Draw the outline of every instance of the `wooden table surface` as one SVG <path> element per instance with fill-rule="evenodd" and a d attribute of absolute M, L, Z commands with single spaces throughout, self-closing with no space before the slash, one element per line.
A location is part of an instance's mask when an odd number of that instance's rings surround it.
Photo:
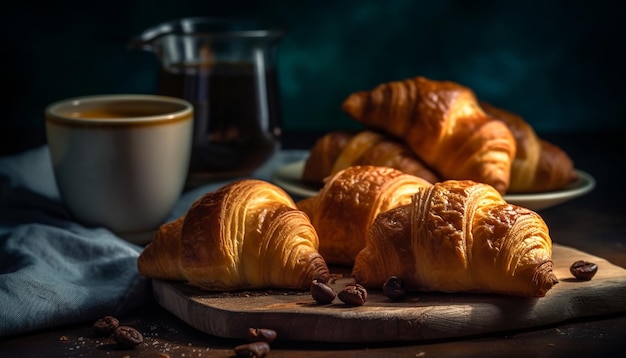
<path fill-rule="evenodd" d="M 582 357 L 600 356 L 626 349 L 626 312 L 568 321 L 543 327 L 464 338 L 413 342 L 363 343 L 273 342 L 270 357 L 290 357 L 297 356 L 320 357 L 552 357 L 561 356 Z M 590 194 L 539 212 L 550 228 L 553 241 L 605 259 L 614 264 L 626 268 L 626 191 L 624 181 L 619 172 L 625 162 L 622 156 L 626 148 L 626 133 L 574 133 L 543 136 L 569 152 L 577 167 L 593 175 L 596 180 L 596 187 Z M 120 320 L 123 324 L 132 325 L 144 334 L 146 344 L 132 350 L 118 350 L 112 340 L 93 337 L 91 322 L 52 329 L 0 340 L 0 357 L 25 357 L 124 357 L 232 357 L 234 347 L 245 342 L 235 339 L 225 339 L 209 335 L 194 329 L 154 302 L 150 302 Z M 307 148 L 316 135 L 285 137 L 284 148 Z"/>

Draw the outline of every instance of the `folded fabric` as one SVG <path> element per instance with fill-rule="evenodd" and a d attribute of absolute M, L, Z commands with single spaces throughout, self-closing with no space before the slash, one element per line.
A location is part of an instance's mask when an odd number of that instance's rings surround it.
<path fill-rule="evenodd" d="M 138 274 L 136 260 L 142 248 L 120 239 L 106 229 L 85 227 L 72 221 L 59 198 L 46 146 L 13 156 L 0 158 L 0 337 L 10 336 L 45 328 L 95 320 L 105 315 L 122 316 L 149 298 L 149 281 Z"/>

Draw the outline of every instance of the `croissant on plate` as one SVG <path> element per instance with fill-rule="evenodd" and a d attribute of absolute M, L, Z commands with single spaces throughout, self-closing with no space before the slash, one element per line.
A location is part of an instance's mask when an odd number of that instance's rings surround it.
<path fill-rule="evenodd" d="M 380 130 L 403 140 L 412 151 L 440 176 L 442 180 L 453 179 L 466 179 L 489 184 L 504 194 L 509 187 L 511 166 L 516 150 L 515 138 L 507 126 L 501 121 L 497 120 L 486 114 L 480 106 L 474 92 L 465 86 L 449 81 L 435 81 L 420 77 L 402 80 L 384 83 L 369 91 L 359 91 L 351 94 L 342 104 L 342 109 L 354 119 L 369 128 Z"/>
<path fill-rule="evenodd" d="M 437 176 L 403 143 L 385 134 L 369 130 L 364 130 L 357 133 L 352 133 L 344 131 L 336 131 L 330 132 L 318 139 L 311 149 L 303 170 L 302 177 L 303 182 L 313 185 L 321 186 L 325 178 L 351 166 L 362 165 L 385 166 L 400 170 L 408 174 L 418 176 L 432 183 L 438 181 Z"/>
<path fill-rule="evenodd" d="M 183 216 L 162 226 L 138 258 L 138 268 L 141 275 L 158 279 L 183 281 L 192 286 L 208 290 L 227 290 L 273 288 L 309 289 L 312 279 L 329 277 L 328 265 L 318 251 L 319 241 L 317 234 L 305 213 L 298 210 L 290 196 L 277 186 L 261 180 L 243 179 L 226 185 L 197 199 Z"/>
<path fill-rule="evenodd" d="M 543 297 L 558 281 L 553 271 L 553 262 L 551 258 L 552 243 L 546 224 L 538 214 L 528 209 L 506 203 L 495 189 L 488 185 L 467 180 L 460 181 L 450 180 L 422 188 L 416 193 L 412 202 L 380 214 L 372 225 L 367 237 L 366 246 L 356 257 L 352 273 L 356 281 L 366 287 L 381 288 L 387 278 L 394 275 L 400 278 L 408 290 L 426 291 L 494 293 L 530 297 Z"/>
<path fill-rule="evenodd" d="M 561 189 L 576 180 L 577 176 L 572 159 L 561 148 L 538 137 L 533 128 L 520 116 L 481 101 L 481 106 L 486 113 L 506 123 L 516 140 L 516 154 L 512 163 L 510 184 L 507 193 L 534 193 L 551 191 Z"/>
<path fill-rule="evenodd" d="M 422 178 L 407 174 L 395 169 L 387 167 L 365 166 L 352 166 L 341 171 L 328 178 L 324 186 L 315 196 L 303 199 L 297 202 L 297 206 L 308 215 L 319 236 L 319 251 L 328 263 L 342 265 L 352 265 L 356 256 L 365 246 L 365 237 L 369 227 L 379 213 L 410 202 L 412 197 L 420 188 L 433 185 Z"/>

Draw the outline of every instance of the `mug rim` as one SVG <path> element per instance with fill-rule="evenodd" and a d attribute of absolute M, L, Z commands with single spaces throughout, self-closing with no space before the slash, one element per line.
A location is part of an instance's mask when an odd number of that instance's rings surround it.
<path fill-rule="evenodd" d="M 46 121 L 50 121 L 58 123 L 62 123 L 100 126 L 104 124 L 112 125 L 137 124 L 155 124 L 161 122 L 172 122 L 180 120 L 191 119 L 193 116 L 193 105 L 187 100 L 180 98 L 168 96 L 152 94 L 106 94 L 90 95 L 71 97 L 59 100 L 47 105 L 44 111 Z M 75 108 L 84 103 L 127 102 L 129 101 L 143 101 L 179 105 L 178 109 L 157 114 L 118 118 L 105 117 L 99 118 L 85 118 L 68 116 L 63 110 Z"/>

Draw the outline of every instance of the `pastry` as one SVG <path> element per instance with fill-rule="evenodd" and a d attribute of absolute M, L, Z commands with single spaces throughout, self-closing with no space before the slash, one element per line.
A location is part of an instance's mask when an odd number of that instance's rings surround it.
<path fill-rule="evenodd" d="M 319 236 L 319 251 L 328 264 L 347 265 L 352 265 L 356 256 L 365 246 L 365 237 L 369 227 L 378 214 L 400 205 L 408 203 L 419 188 L 432 185 L 423 179 L 389 167 L 363 166 L 351 166 L 328 178 L 324 186 L 315 196 L 303 199 L 297 202 L 297 206 L 308 215 Z"/>
<path fill-rule="evenodd" d="M 365 248 L 357 255 L 352 272 L 356 282 L 368 288 L 381 288 L 388 277 L 395 276 L 401 279 L 407 290 L 421 291 L 494 293 L 527 297 L 543 297 L 558 281 L 553 271 L 553 262 L 551 257 L 552 243 L 547 226 L 541 216 L 528 209 L 506 203 L 498 192 L 491 186 L 467 180 L 449 180 L 419 189 L 410 203 L 379 214 L 368 232 Z"/>
<path fill-rule="evenodd" d="M 402 142 L 385 134 L 369 130 L 364 130 L 354 134 L 344 131 L 336 131 L 330 132 L 318 139 L 310 151 L 303 170 L 302 181 L 311 185 L 322 186 L 325 178 L 351 166 L 363 165 L 380 166 L 385 166 L 400 170 L 408 174 L 418 176 L 432 183 L 438 181 L 438 177 Z"/>
<path fill-rule="evenodd" d="M 559 190 L 576 180 L 578 176 L 575 170 L 573 162 L 566 152 L 557 146 L 539 137 L 534 130 L 521 116 L 499 108 L 485 102 L 481 102 L 481 106 L 486 113 L 504 122 L 508 126 L 516 140 L 516 154 L 512 162 L 510 183 L 507 193 L 538 193 Z"/>
<path fill-rule="evenodd" d="M 327 264 L 318 251 L 319 241 L 317 234 L 306 214 L 298 209 L 290 196 L 280 188 L 265 181 L 253 179 L 242 179 L 228 184 L 197 199 L 183 216 L 162 226 L 138 258 L 138 268 L 141 275 L 157 279 L 182 281 L 192 286 L 207 290 L 224 290 L 275 288 L 308 289 L 313 279 L 326 279 L 330 276 Z"/>
<path fill-rule="evenodd" d="M 480 106 L 474 92 L 465 86 L 449 81 L 435 81 L 420 77 L 384 83 L 371 90 L 352 93 L 342 104 L 342 109 L 354 119 L 368 128 L 382 131 L 403 140 L 411 150 L 444 180 L 454 179 L 459 180 L 466 179 L 489 184 L 501 193 L 505 193 L 509 187 L 511 166 L 516 150 L 515 138 L 505 123 L 486 114 Z"/>

